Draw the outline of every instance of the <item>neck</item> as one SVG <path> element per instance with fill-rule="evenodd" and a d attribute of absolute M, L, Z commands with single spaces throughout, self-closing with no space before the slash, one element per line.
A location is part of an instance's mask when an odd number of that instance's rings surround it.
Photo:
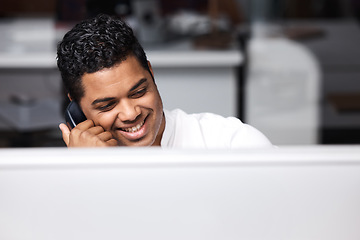
<path fill-rule="evenodd" d="M 155 140 L 153 144 L 151 145 L 154 146 L 161 146 L 161 142 L 162 138 L 165 128 L 165 116 L 163 112 L 161 124 L 157 135 Z"/>

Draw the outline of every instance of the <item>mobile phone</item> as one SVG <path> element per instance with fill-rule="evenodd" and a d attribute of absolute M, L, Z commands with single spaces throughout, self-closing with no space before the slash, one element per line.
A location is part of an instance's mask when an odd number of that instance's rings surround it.
<path fill-rule="evenodd" d="M 71 101 L 67 107 L 65 111 L 65 119 L 68 125 L 71 129 L 81 122 L 85 121 L 86 119 L 86 117 L 82 111 L 79 105 L 76 101 Z"/>

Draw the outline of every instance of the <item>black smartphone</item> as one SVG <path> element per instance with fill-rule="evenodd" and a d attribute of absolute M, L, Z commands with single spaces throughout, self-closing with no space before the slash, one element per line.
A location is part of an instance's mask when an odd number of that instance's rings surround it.
<path fill-rule="evenodd" d="M 71 129 L 81 122 L 85 121 L 86 119 L 86 118 L 80 107 L 76 101 L 71 101 L 67 107 L 65 111 L 65 119 Z"/>

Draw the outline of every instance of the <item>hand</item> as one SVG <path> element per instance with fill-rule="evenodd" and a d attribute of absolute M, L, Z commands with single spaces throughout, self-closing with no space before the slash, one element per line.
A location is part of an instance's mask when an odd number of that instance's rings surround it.
<path fill-rule="evenodd" d="M 117 146 L 117 141 L 113 138 L 111 133 L 105 130 L 100 126 L 96 126 L 92 120 L 87 120 L 80 123 L 74 128 L 70 130 L 67 125 L 63 123 L 58 126 L 62 132 L 62 136 L 65 143 L 68 147 L 104 147 Z"/>

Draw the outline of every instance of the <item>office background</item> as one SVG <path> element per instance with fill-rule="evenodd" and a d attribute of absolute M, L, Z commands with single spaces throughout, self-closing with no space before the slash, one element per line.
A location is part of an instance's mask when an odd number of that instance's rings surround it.
<path fill-rule="evenodd" d="M 307 0 L 239 0 L 235 1 L 197 0 L 178 1 L 158 0 L 114 0 L 110 1 L 82 0 L 36 0 L 31 2 L 22 0 L 2 0 L 0 13 L 0 147 L 39 147 L 64 146 L 57 126 L 62 120 L 62 113 L 65 102 L 59 74 L 56 68 L 55 55 L 56 44 L 64 34 L 75 22 L 102 12 L 122 16 L 134 29 L 153 64 L 158 85 L 166 108 L 180 107 L 189 112 L 210 111 L 226 116 L 236 116 L 261 130 L 277 145 L 348 144 L 360 144 L 360 56 L 359 0 L 329 0 L 325 1 Z M 198 89 L 202 89 L 202 95 L 198 95 Z"/>

